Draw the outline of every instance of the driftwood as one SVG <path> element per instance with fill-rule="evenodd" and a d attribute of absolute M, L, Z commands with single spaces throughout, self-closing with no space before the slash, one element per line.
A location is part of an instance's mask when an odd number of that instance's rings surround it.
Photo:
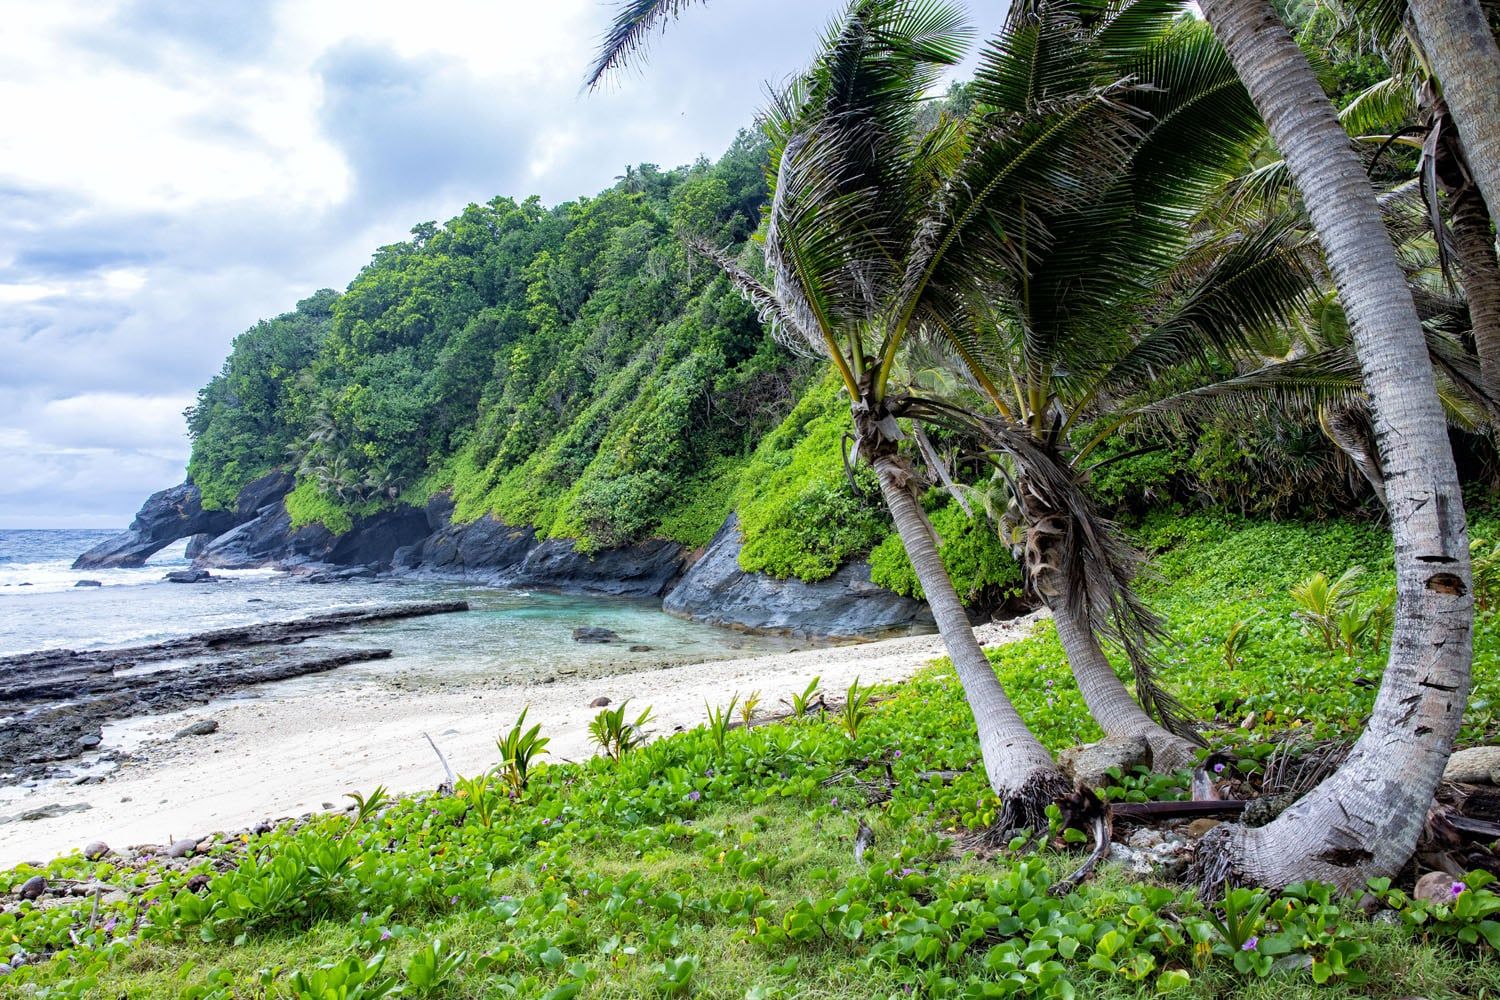
<path fill-rule="evenodd" d="M 443 794 L 452 794 L 457 787 L 458 779 L 445 756 L 432 738 L 427 732 L 422 732 L 437 756 L 446 776 L 445 784 L 439 786 L 439 792 Z"/>

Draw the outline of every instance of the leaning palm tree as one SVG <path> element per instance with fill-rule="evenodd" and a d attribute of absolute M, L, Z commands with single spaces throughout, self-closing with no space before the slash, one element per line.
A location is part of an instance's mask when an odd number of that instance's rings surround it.
<path fill-rule="evenodd" d="M 679 16 L 695 0 L 624 0 L 617 9 L 614 19 L 603 40 L 585 81 L 585 87 L 591 90 L 597 88 L 611 72 L 618 70 L 633 59 L 644 55 L 651 34 L 664 27 L 666 22 Z"/>
<path fill-rule="evenodd" d="M 826 37 L 815 65 L 780 94 L 765 116 L 774 186 L 764 240 L 765 282 L 752 268 L 703 240 L 694 246 L 719 266 L 785 342 L 828 359 L 849 395 L 857 455 L 874 467 L 886 504 L 934 615 L 976 721 L 983 761 L 990 785 L 1005 801 L 1001 827 L 1037 827 L 1045 822 L 1045 807 L 1070 789 L 1051 757 L 1016 712 L 979 644 L 941 560 L 936 536 L 922 509 L 917 472 L 900 447 L 904 434 L 888 400 L 895 357 L 917 326 L 912 317 L 923 290 L 909 272 L 914 248 L 970 236 L 975 222 L 930 224 L 929 209 L 936 197 L 954 197 L 976 208 L 1056 201 L 1059 191 L 1090 191 L 1095 183 L 1090 134 L 1112 137 L 1128 125 L 1126 112 L 1095 94 L 1075 95 L 1071 106 L 1044 120 L 1018 122 L 986 139 L 1010 144 L 1014 155 L 989 158 L 958 121 L 945 121 L 926 134 L 916 128 L 917 113 L 942 69 L 960 59 L 968 33 L 958 9 L 933 0 L 857 0 Z"/>
<path fill-rule="evenodd" d="M 1387 490 L 1394 540 L 1398 609 L 1390 655 L 1369 723 L 1340 770 L 1266 827 L 1218 827 L 1200 845 L 1200 874 L 1205 881 L 1235 880 L 1275 886 L 1311 877 L 1354 890 L 1372 876 L 1393 873 L 1411 854 L 1459 727 L 1470 686 L 1473 608 L 1464 506 L 1421 320 L 1362 165 L 1308 62 L 1268 0 L 1201 0 L 1201 6 L 1265 120 L 1308 211 L 1349 321 L 1375 425 Z"/>

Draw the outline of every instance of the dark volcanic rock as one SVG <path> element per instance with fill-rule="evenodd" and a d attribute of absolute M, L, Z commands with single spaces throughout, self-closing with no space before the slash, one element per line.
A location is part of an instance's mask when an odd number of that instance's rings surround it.
<path fill-rule="evenodd" d="M 47 891 L 48 885 L 47 880 L 42 875 L 36 875 L 25 881 L 17 891 L 21 899 L 34 901 L 38 899 Z"/>
<path fill-rule="evenodd" d="M 212 582 L 218 579 L 205 570 L 197 569 L 171 571 L 164 575 L 164 579 L 169 582 L 186 584 Z"/>
<path fill-rule="evenodd" d="M 575 628 L 572 632 L 572 637 L 575 642 L 584 643 L 608 643 L 621 641 L 621 637 L 613 631 L 606 628 L 589 626 Z"/>
<path fill-rule="evenodd" d="M 397 552 L 422 540 L 429 533 L 426 512 L 405 505 L 357 519 L 349 532 L 337 536 L 318 523 L 294 528 L 283 503 L 277 502 L 262 509 L 257 516 L 209 542 L 195 559 L 195 565 L 223 568 L 253 568 L 272 565 L 291 566 L 310 564 L 360 568 L 389 565 Z"/>
<path fill-rule="evenodd" d="M 730 515 L 702 556 L 664 600 L 664 611 L 703 622 L 766 632 L 831 637 L 853 637 L 897 631 L 931 631 L 933 619 L 926 605 L 900 596 L 870 583 L 867 563 L 848 563 L 830 578 L 810 584 L 796 579 L 780 580 L 742 570 L 737 562 L 741 541 L 735 516 Z"/>
<path fill-rule="evenodd" d="M 260 507 L 279 501 L 292 487 L 292 476 L 283 472 L 273 472 L 250 483 L 242 490 L 234 510 L 204 510 L 198 487 L 188 482 L 153 494 L 143 505 L 127 531 L 103 541 L 78 557 L 72 566 L 76 569 L 141 566 L 153 554 L 174 541 L 198 535 L 216 536 L 252 518 Z"/>
<path fill-rule="evenodd" d="M 74 583 L 74 588 L 96 588 L 102 586 L 102 582 L 97 580 L 87 579 L 80 579 Z"/>
<path fill-rule="evenodd" d="M 501 586 L 526 587 L 611 596 L 651 598 L 662 596 L 680 575 L 685 563 L 685 551 L 678 543 L 657 539 L 593 553 L 581 553 L 570 539 L 539 540 L 533 528 L 511 526 L 489 516 L 464 524 L 451 524 L 452 502 L 442 494 L 429 502 L 425 513 L 430 533 L 418 543 L 404 547 L 393 558 L 394 566 L 428 575 L 480 581 Z"/>

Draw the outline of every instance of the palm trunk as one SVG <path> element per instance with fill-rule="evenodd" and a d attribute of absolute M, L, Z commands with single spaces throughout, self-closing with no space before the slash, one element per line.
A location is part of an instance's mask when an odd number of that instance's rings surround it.
<path fill-rule="evenodd" d="M 1411 855 L 1462 719 L 1470 684 L 1473 609 L 1463 502 L 1420 321 L 1365 173 L 1303 53 L 1267 0 L 1200 0 L 1203 10 L 1281 149 L 1321 243 L 1350 323 L 1370 403 L 1386 481 L 1394 540 L 1398 611 L 1389 660 L 1369 723 L 1341 769 L 1264 828 L 1219 827 L 1200 843 L 1198 876 L 1207 883 L 1227 879 L 1278 887 L 1300 879 L 1319 879 L 1353 891 L 1371 877 L 1394 874 Z"/>
<path fill-rule="evenodd" d="M 1192 743 L 1158 725 L 1128 692 L 1105 655 L 1084 614 L 1063 596 L 1048 599 L 1058 635 L 1076 682 L 1092 717 L 1109 739 L 1143 737 L 1150 749 L 1152 770 L 1165 773 L 1194 767 L 1197 760 Z"/>
<path fill-rule="evenodd" d="M 1422 47 L 1442 87 L 1444 99 L 1452 111 L 1466 154 L 1467 162 L 1493 218 L 1500 205 L 1500 102 L 1500 50 L 1479 0 L 1410 0 L 1408 6 L 1415 23 Z"/>
<path fill-rule="evenodd" d="M 975 636 L 971 624 L 940 557 L 935 534 L 924 513 L 908 467 L 892 450 L 872 458 L 883 496 L 951 658 L 976 722 L 983 761 L 991 788 L 1004 799 L 1015 820 L 1010 826 L 1046 827 L 1045 806 L 1070 791 L 1070 785 L 1057 768 L 1050 752 L 1036 739 L 1010 701 Z"/>
<path fill-rule="evenodd" d="M 1497 262 L 1494 236 L 1483 200 L 1473 186 L 1468 186 L 1456 193 L 1451 203 L 1450 220 L 1455 238 L 1483 386 L 1491 400 L 1500 401 L 1500 266 Z"/>

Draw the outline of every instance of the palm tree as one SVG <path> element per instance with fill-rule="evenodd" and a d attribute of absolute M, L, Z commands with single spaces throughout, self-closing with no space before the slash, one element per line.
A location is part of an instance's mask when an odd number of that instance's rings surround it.
<path fill-rule="evenodd" d="M 1374 420 L 1391 513 L 1399 603 L 1390 656 L 1368 725 L 1341 769 L 1267 826 L 1253 829 L 1236 826 L 1217 827 L 1200 845 L 1200 875 L 1207 883 L 1227 879 L 1276 886 L 1314 877 L 1353 890 L 1372 876 L 1392 873 L 1409 858 L 1461 722 L 1470 683 L 1473 609 L 1464 507 L 1421 321 L 1365 173 L 1312 69 L 1268 0 L 1201 0 L 1201 6 L 1269 127 L 1312 220 L 1350 324 Z"/>
<path fill-rule="evenodd" d="M 1442 83 L 1442 100 L 1452 109 L 1470 169 L 1493 218 L 1500 217 L 1500 124 L 1495 105 L 1500 96 L 1500 51 L 1492 24 L 1479 0 L 1408 0 L 1407 6 L 1434 74 Z"/>
<path fill-rule="evenodd" d="M 769 281 L 707 241 L 694 242 L 758 309 L 784 342 L 828 358 L 849 394 L 857 454 L 875 469 L 882 493 L 941 632 L 975 718 L 988 783 L 1006 801 L 1001 827 L 1038 827 L 1045 823 L 1045 806 L 1069 791 L 1069 784 L 1013 707 L 977 640 L 938 553 L 938 540 L 922 509 L 917 472 L 899 446 L 905 436 L 888 396 L 896 354 L 916 326 L 912 317 L 925 284 L 911 273 L 912 249 L 969 235 L 963 223 L 935 223 L 925 214 L 940 191 L 973 207 L 1024 204 L 1028 195 L 1046 200 L 1049 182 L 1072 176 L 1088 184 L 1080 140 L 1089 124 L 1116 130 L 1124 113 L 1104 101 L 1076 100 L 1071 126 L 1050 131 L 1040 122 L 1019 123 L 1012 141 L 1031 148 L 1017 157 L 991 160 L 968 148 L 965 130 L 950 120 L 924 135 L 914 125 L 925 94 L 942 69 L 960 59 L 968 33 L 956 8 L 930 0 L 855 0 L 840 25 L 825 36 L 821 58 L 779 96 L 766 117 L 774 184 L 763 257 Z M 960 190 L 946 180 L 955 169 L 975 183 Z"/>

